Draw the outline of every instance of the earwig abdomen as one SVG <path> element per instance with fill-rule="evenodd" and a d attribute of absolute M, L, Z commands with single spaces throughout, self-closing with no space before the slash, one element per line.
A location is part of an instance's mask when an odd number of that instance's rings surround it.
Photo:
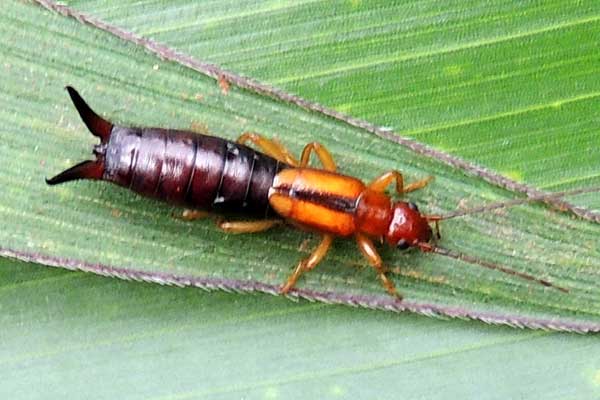
<path fill-rule="evenodd" d="M 104 120 L 93 112 L 73 89 L 69 87 L 69 92 L 82 118 L 93 134 L 101 138 L 101 144 L 94 148 L 97 160 L 84 162 L 48 180 L 49 185 L 76 179 L 99 179 L 109 181 L 146 196 L 179 205 L 202 210 L 242 214 L 262 218 L 272 214 L 268 199 L 268 193 L 276 174 L 288 166 L 267 155 L 258 152 L 247 146 L 224 139 L 186 131 L 156 128 L 139 128 L 118 126 Z"/>
<path fill-rule="evenodd" d="M 277 160 L 257 152 L 250 148 L 221 138 L 202 135 L 184 131 L 150 128 L 126 128 L 115 126 L 105 151 L 105 169 L 103 179 L 128 188 L 143 195 L 172 203 L 205 210 L 213 210 L 226 213 L 241 213 L 264 217 L 269 212 L 268 199 L 268 191 L 276 173 L 281 167 Z"/>

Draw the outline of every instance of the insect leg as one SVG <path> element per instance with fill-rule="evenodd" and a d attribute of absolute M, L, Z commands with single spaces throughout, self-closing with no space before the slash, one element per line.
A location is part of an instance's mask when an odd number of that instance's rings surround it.
<path fill-rule="evenodd" d="M 401 195 L 410 192 L 420 189 L 426 186 L 429 182 L 433 180 L 432 176 L 420 180 L 412 183 L 405 186 L 402 175 L 399 171 L 393 170 L 387 172 L 376 178 L 368 185 L 368 188 L 377 192 L 384 192 L 387 187 L 388 186 L 395 181 L 397 193 Z"/>
<path fill-rule="evenodd" d="M 275 139 L 268 139 L 261 135 L 251 132 L 245 132 L 237 139 L 237 143 L 244 144 L 250 142 L 259 147 L 261 151 L 274 158 L 280 161 L 297 167 L 299 163 L 286 147 Z"/>
<path fill-rule="evenodd" d="M 218 220 L 217 223 L 218 228 L 228 233 L 240 234 L 243 233 L 253 233 L 265 231 L 281 223 L 281 220 L 268 220 L 246 221 L 226 221 Z"/>
<path fill-rule="evenodd" d="M 207 211 L 196 210 L 188 209 L 184 209 L 182 213 L 181 214 L 173 215 L 177 218 L 181 219 L 185 221 L 193 221 L 195 220 L 204 218 L 209 216 L 211 214 Z"/>
<path fill-rule="evenodd" d="M 301 156 L 300 167 L 304 167 L 308 166 L 311 152 L 314 151 L 316 155 L 317 155 L 325 170 L 335 172 L 336 170 L 336 164 L 332 156 L 328 150 L 324 146 L 317 142 L 311 142 L 304 147 L 303 151 Z"/>
<path fill-rule="evenodd" d="M 319 244 L 308 258 L 301 260 L 293 272 L 288 278 L 285 284 L 281 287 L 280 292 L 282 294 L 287 294 L 295 285 L 302 273 L 309 271 L 316 267 L 319 262 L 321 261 L 328 251 L 333 240 L 333 236 L 328 234 L 322 236 L 322 240 Z"/>
<path fill-rule="evenodd" d="M 386 268 L 383 266 L 381 258 L 371 240 L 362 234 L 356 234 L 356 240 L 360 250 L 363 255 L 369 262 L 377 272 L 384 288 L 389 294 L 396 297 L 400 300 L 402 300 L 402 295 L 397 291 L 393 282 L 386 276 Z"/>
<path fill-rule="evenodd" d="M 429 177 L 413 182 L 407 185 L 403 188 L 404 193 L 406 193 L 421 189 L 428 185 L 434 178 L 433 176 L 429 176 Z"/>

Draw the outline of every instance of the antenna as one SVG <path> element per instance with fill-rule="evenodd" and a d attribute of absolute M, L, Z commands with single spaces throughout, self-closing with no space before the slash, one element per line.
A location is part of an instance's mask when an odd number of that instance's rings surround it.
<path fill-rule="evenodd" d="M 457 211 L 441 216 L 434 215 L 425 217 L 429 220 L 437 222 L 443 220 L 494 210 L 494 209 L 505 208 L 528 203 L 542 201 L 548 199 L 553 199 L 586 193 L 598 192 L 600 191 L 600 187 L 593 187 L 589 188 L 581 188 L 568 191 L 556 192 L 549 194 L 532 195 L 527 198 L 510 200 L 506 201 L 493 203 L 465 210 Z"/>
<path fill-rule="evenodd" d="M 551 287 L 565 293 L 569 293 L 569 290 L 563 287 L 554 284 L 549 281 L 535 277 L 535 276 L 506 267 L 483 260 L 461 253 L 457 252 L 424 242 L 420 242 L 416 244 L 422 252 L 430 252 L 472 264 L 481 266 L 488 269 L 502 272 L 506 274 L 516 276 L 523 279 L 535 282 L 547 287 Z"/>
<path fill-rule="evenodd" d="M 438 239 L 440 238 L 439 229 L 439 221 L 445 220 L 462 216 L 489 211 L 496 209 L 503 208 L 540 201 L 546 199 L 559 198 L 567 196 L 600 191 L 600 187 L 591 187 L 540 195 L 533 195 L 524 199 L 517 199 L 493 203 L 465 210 L 455 212 L 444 215 L 425 215 L 424 217 L 429 221 L 434 223 L 436 228 L 436 235 Z M 529 274 L 483 260 L 478 258 L 454 251 L 426 242 L 419 242 L 415 244 L 421 251 L 434 253 L 465 262 L 518 277 L 522 279 L 532 281 L 547 287 L 551 287 L 565 293 L 570 292 L 566 288 L 556 285 L 547 280 L 541 279 Z"/>

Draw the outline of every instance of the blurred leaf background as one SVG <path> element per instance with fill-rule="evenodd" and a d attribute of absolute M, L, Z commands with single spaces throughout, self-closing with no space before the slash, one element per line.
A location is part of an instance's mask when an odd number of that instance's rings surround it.
<path fill-rule="evenodd" d="M 0 273 L 2 395 L 21 398 L 71 397 L 75 392 L 86 398 L 154 398 L 425 397 L 429 398 L 598 397 L 600 390 L 599 347 L 593 337 L 489 327 L 477 322 L 445 321 L 303 302 L 297 304 L 272 296 L 214 293 L 121 281 L 2 259 Z M 70 6 L 198 57 L 288 90 L 462 156 L 525 183 L 551 190 L 598 184 L 598 70 L 599 8 L 595 3 L 533 2 L 399 2 L 138 2 L 127 5 L 109 1 L 67 2 Z M 230 248 L 241 248 L 254 260 L 272 243 L 291 243 L 287 250 L 295 250 L 302 235 L 291 232 L 270 233 L 260 238 L 225 238 L 208 224 L 191 227 L 169 219 L 170 208 L 133 198 L 116 189 L 87 184 L 48 192 L 39 178 L 65 167 L 89 152 L 92 139 L 84 131 L 60 87 L 68 83 L 97 92 L 92 107 L 123 122 L 168 126 L 175 121 L 192 121 L 196 129 L 207 129 L 235 137 L 243 125 L 278 132 L 295 151 L 314 136 L 329 142 L 345 170 L 366 178 L 364 173 L 398 165 L 390 153 L 409 153 L 358 130 L 350 130 L 354 141 L 345 145 L 349 129 L 333 122 L 234 91 L 225 98 L 196 74 L 153 58 L 104 34 L 28 3 L 12 2 L 0 10 L 5 94 L 0 111 L 4 139 L 0 145 L 5 200 L 0 208 L 7 222 L 2 245 L 119 264 L 128 259 L 89 240 L 88 226 L 107 224 L 134 232 L 132 263 L 145 263 L 134 255 L 177 254 L 178 249 L 152 244 L 155 235 L 179 236 L 195 261 L 221 259 L 216 275 L 233 273 L 225 269 L 237 256 Z M 409 277 L 400 278 L 408 294 L 451 301 L 457 291 L 465 303 L 490 301 L 489 309 L 508 309 L 526 313 L 597 317 L 597 287 L 592 286 L 566 307 L 551 294 L 535 289 L 530 294 L 512 281 L 482 282 L 471 293 L 467 287 L 486 272 L 467 270 L 455 274 L 449 288 Z M 473 204 L 507 194 L 415 156 L 402 166 L 412 177 L 433 170 L 447 195 L 428 192 L 415 198 L 444 210 L 467 192 Z M 558 230 L 572 229 L 575 243 L 583 237 L 582 258 L 588 257 L 592 267 L 576 269 L 582 277 L 597 274 L 597 227 L 533 207 L 524 214 L 511 210 L 510 223 L 546 218 L 559 222 Z M 279 282 L 290 257 L 282 251 L 272 260 L 252 265 L 248 274 Z M 447 227 L 445 240 L 459 247 L 482 231 Z M 351 245 L 342 244 L 332 257 L 335 264 L 361 264 Z M 365 270 L 344 278 L 368 283 L 359 290 L 378 291 L 371 273 Z M 409 258 L 425 274 L 440 270 L 440 264 Z M 326 286 L 334 270 L 304 281 L 307 286 Z M 590 195 L 573 199 L 585 207 L 599 208 L 598 196 Z M 184 109 L 199 87 L 201 109 Z M 181 259 L 172 259 L 171 271 L 189 273 Z M 475 253 L 489 254 L 494 241 L 476 246 Z M 480 223 L 488 229 L 503 220 L 496 216 Z M 557 242 L 549 255 L 573 248 Z M 116 244 L 120 238 L 109 232 L 101 241 Z M 63 237 L 35 235 L 39 232 L 63 232 Z M 466 234 L 466 239 L 453 239 L 452 233 Z M 233 117 L 229 123 L 222 116 L 228 111 Z M 583 290 L 587 282 L 572 280 Z M 25 198 L 26 208 L 13 205 Z M 119 244 L 126 250 L 133 242 Z"/>

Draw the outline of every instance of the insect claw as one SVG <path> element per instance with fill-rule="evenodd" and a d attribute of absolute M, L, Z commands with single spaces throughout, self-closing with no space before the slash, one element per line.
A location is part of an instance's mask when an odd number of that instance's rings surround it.
<path fill-rule="evenodd" d="M 288 295 L 291 289 L 293 289 L 295 282 L 290 282 L 288 281 L 280 287 L 279 292 L 279 294 L 284 295 Z"/>

